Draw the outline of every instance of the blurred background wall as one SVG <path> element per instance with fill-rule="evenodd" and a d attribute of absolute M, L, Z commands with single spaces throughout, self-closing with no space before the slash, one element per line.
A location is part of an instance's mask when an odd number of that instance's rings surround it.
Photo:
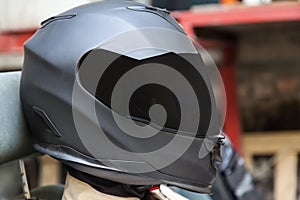
<path fill-rule="evenodd" d="M 19 31 L 31 29 L 38 28 L 41 22 L 41 21 L 74 7 L 89 2 L 86 0 L 79 0 L 65 1 L 53 0 L 49 1 L 33 0 L 21 1 L 23 0 L 0 0 L 0 31 Z"/>

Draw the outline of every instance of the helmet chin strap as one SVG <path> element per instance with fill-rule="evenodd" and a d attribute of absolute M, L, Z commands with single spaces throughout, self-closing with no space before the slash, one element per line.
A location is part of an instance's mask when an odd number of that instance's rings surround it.
<path fill-rule="evenodd" d="M 151 192 L 154 196 L 156 198 L 159 200 L 188 200 L 188 199 L 179 194 L 175 192 L 166 185 L 162 184 L 163 185 L 151 187 L 154 189 L 150 189 Z"/>
<path fill-rule="evenodd" d="M 137 186 L 136 189 L 139 192 L 143 192 L 147 190 L 149 190 L 152 194 L 155 199 L 156 200 L 188 200 L 188 199 L 179 194 L 175 192 L 166 185 L 162 184 L 163 185 L 151 185 L 141 186 Z"/>
<path fill-rule="evenodd" d="M 152 188 L 157 188 L 158 187 L 159 189 L 159 186 L 149 185 L 144 185 L 140 186 L 136 186 L 135 188 L 138 192 L 142 192 L 147 191 L 147 190 L 152 191 Z"/>

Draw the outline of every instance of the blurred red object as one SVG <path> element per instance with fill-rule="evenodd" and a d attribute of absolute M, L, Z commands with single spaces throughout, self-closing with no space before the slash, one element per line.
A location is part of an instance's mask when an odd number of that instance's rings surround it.
<path fill-rule="evenodd" d="M 25 41 L 31 37 L 36 30 L 27 30 L 29 31 L 15 32 L 0 32 L 0 53 L 7 53 L 22 52 L 23 50 L 23 45 Z"/>

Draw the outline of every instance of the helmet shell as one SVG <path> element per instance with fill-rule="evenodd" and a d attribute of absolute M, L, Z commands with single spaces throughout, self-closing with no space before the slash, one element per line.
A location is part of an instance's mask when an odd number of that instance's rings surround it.
<path fill-rule="evenodd" d="M 92 128 L 96 127 L 95 123 L 90 117 L 90 110 L 85 108 L 85 103 L 91 99 L 95 102 L 95 110 L 100 116 L 100 122 L 106 135 L 115 143 L 127 150 L 145 153 L 145 149 L 150 149 L 161 143 L 161 140 L 154 140 L 145 142 L 122 135 L 119 129 L 115 126 L 111 116 L 112 111 L 105 99 L 91 93 L 84 80 L 78 81 L 78 72 L 87 59 L 101 54 L 103 50 L 98 47 L 120 34 L 149 29 L 165 30 L 176 33 L 183 37 L 187 37 L 179 24 L 164 10 L 129 1 L 116 1 L 112 0 L 92 3 L 75 8 L 44 21 L 41 27 L 24 45 L 25 54 L 20 91 L 22 104 L 27 122 L 36 140 L 34 147 L 39 151 L 46 153 L 62 161 L 75 169 L 100 177 L 123 183 L 135 185 L 152 185 L 164 183 L 186 188 L 191 190 L 209 193 L 212 182 L 216 174 L 216 162 L 219 156 L 219 144 L 215 143 L 205 156 L 199 157 L 199 150 L 205 139 L 206 132 L 213 130 L 213 136 L 218 135 L 220 128 L 212 125 L 216 120 L 216 110 L 212 109 L 211 114 L 208 118 L 208 123 L 199 137 L 193 137 L 181 136 L 186 140 L 190 140 L 190 146 L 176 159 L 168 165 L 161 168 L 157 168 L 141 158 L 123 159 L 118 155 L 111 153 L 102 146 L 96 147 L 102 152 L 108 152 L 105 157 L 98 156 L 91 152 L 79 133 L 74 116 L 74 109 L 80 113 L 80 119 L 88 124 L 86 134 L 91 136 L 100 134 Z M 125 62 L 144 61 L 150 59 L 176 57 L 182 46 L 178 49 L 174 50 L 171 43 L 168 51 L 141 51 L 144 53 L 126 52 L 126 56 L 118 51 L 118 46 L 109 49 L 109 55 L 125 56 Z M 74 105 L 74 87 L 78 83 L 83 99 L 78 104 Z M 166 141 L 171 141 L 174 135 L 170 129 L 175 129 L 170 122 L 170 127 L 162 131 Z M 176 156 L 171 150 L 159 155 L 156 159 L 162 161 Z M 146 33 L 145 40 L 154 41 L 158 44 L 167 44 L 167 38 L 161 37 L 149 38 Z M 212 90 L 208 79 L 203 73 L 202 83 L 210 95 Z M 152 169 L 141 173 L 137 170 L 146 167 Z M 210 97 L 210 103 L 214 105 L 214 100 Z M 97 71 L 102 66 L 91 69 Z M 127 40 L 134 42 L 134 37 Z M 137 101 L 144 99 L 137 97 Z M 138 173 L 134 172 L 135 168 Z"/>

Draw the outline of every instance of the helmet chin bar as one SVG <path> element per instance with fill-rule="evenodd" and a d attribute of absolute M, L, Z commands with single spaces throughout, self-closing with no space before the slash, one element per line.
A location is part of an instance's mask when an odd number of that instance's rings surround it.
<path fill-rule="evenodd" d="M 66 165 L 70 166 L 76 170 L 84 172 L 88 174 L 117 182 L 131 185 L 139 187 L 147 186 L 143 188 L 150 188 L 154 185 L 167 184 L 165 185 L 175 186 L 191 191 L 208 194 L 212 193 L 212 184 L 200 184 L 196 182 L 193 183 L 189 182 L 183 183 L 184 181 L 182 179 L 167 175 L 160 172 L 159 171 L 151 172 L 151 174 L 139 174 L 135 175 L 127 173 L 122 173 L 114 171 L 103 169 L 94 169 L 78 163 L 73 163 L 68 161 L 62 160 Z M 157 180 L 157 177 L 163 177 L 166 179 L 172 179 L 171 181 Z M 132 180 L 132 182 L 128 182 L 127 180 Z M 149 178 L 150 175 L 154 178 Z"/>
<path fill-rule="evenodd" d="M 149 186 L 162 184 L 166 184 L 183 188 L 192 191 L 211 194 L 211 184 L 200 183 L 196 180 L 189 180 L 164 173 L 164 169 L 158 170 L 153 169 L 152 172 L 147 173 L 127 173 L 126 169 L 110 168 L 105 165 L 100 161 L 105 161 L 101 159 L 96 159 L 78 152 L 75 150 L 65 146 L 53 145 L 46 145 L 48 144 L 39 145 L 35 144 L 34 148 L 39 151 L 49 155 L 55 158 L 60 160 L 67 165 L 77 170 L 96 176 L 118 182 L 131 185 L 142 186 Z M 216 145 L 213 153 L 209 153 L 208 159 L 213 163 L 220 163 L 219 151 L 220 145 Z M 144 165 L 147 163 L 137 163 L 140 165 Z M 199 143 L 204 140 L 199 139 Z M 218 141 L 222 141 L 219 138 Z M 200 159 L 198 163 L 201 163 Z M 130 172 L 133 170 L 129 169 Z M 201 168 L 199 166 L 199 171 Z M 214 171 L 216 170 L 214 167 Z"/>

